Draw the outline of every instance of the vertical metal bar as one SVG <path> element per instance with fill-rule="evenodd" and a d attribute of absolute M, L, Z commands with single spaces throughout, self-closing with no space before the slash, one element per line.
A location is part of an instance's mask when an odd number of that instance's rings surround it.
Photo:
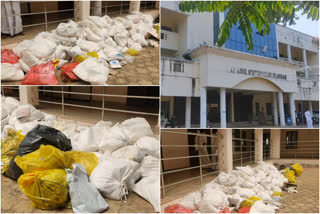
<path fill-rule="evenodd" d="M 104 95 L 102 98 L 102 120 L 104 120 L 104 111 L 105 101 L 105 97 Z M 103 94 L 105 95 L 105 86 L 103 86 Z"/>
<path fill-rule="evenodd" d="M 203 177 L 202 168 L 202 164 L 201 157 L 199 157 L 199 162 L 200 168 L 199 166 L 200 170 L 200 185 L 202 185 L 203 181 Z M 201 145 L 200 146 L 201 148 Z"/>
<path fill-rule="evenodd" d="M 240 166 L 242 166 L 242 143 L 243 143 L 241 139 L 240 144 L 240 163 L 241 161 Z"/>
<path fill-rule="evenodd" d="M 47 5 L 45 0 L 44 4 L 45 16 L 45 21 L 46 31 L 48 31 L 48 26 L 47 13 L 47 8 L 46 7 Z"/>
<path fill-rule="evenodd" d="M 62 115 L 66 114 L 65 113 L 64 108 L 64 88 L 62 85 Z"/>
<path fill-rule="evenodd" d="M 162 187 L 162 194 L 164 198 L 165 196 L 165 190 L 164 179 L 162 165 L 162 161 L 160 162 L 161 174 L 161 181 L 163 189 Z"/>
<path fill-rule="evenodd" d="M 123 4 L 123 1 L 121 1 L 120 16 L 122 15 Z"/>

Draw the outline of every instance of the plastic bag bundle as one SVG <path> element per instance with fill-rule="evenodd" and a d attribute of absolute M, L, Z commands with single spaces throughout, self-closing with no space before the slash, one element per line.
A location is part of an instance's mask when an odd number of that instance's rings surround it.
<path fill-rule="evenodd" d="M 198 205 L 201 200 L 202 200 L 202 196 L 200 192 L 194 192 L 189 194 L 184 197 L 183 197 L 182 201 L 179 202 L 179 204 L 186 208 L 188 208 L 192 210 L 196 210 L 200 208 L 199 207 Z"/>
<path fill-rule="evenodd" d="M 19 57 L 12 52 L 14 51 L 7 49 L 3 49 L 5 50 L 1 50 L 1 63 L 5 63 L 14 64 L 18 63 Z"/>
<path fill-rule="evenodd" d="M 66 206 L 69 198 L 68 193 L 68 188 L 66 174 L 65 170 L 61 169 L 51 169 L 49 170 L 37 171 L 30 173 L 24 174 L 18 179 L 18 183 L 20 188 L 29 199 L 33 202 L 34 206 L 39 207 L 37 208 L 43 209 L 50 210 Z"/>
<path fill-rule="evenodd" d="M 135 145 L 139 148 L 144 155 L 150 155 L 155 157 L 160 158 L 159 141 L 159 140 L 153 137 L 146 136 L 144 137 L 143 137 L 138 140 L 137 141 Z"/>
<path fill-rule="evenodd" d="M 23 141 L 21 142 L 19 147 L 17 151 L 17 156 L 23 156 L 32 152 L 39 149 L 41 145 L 52 145 L 61 150 L 66 151 L 71 150 L 71 143 L 69 139 L 65 137 L 65 135 L 59 131 L 51 127 L 46 126 L 42 125 L 38 125 L 29 132 L 27 134 Z M 17 180 L 23 172 L 16 164 L 13 160 L 11 160 L 6 176 L 7 176 L 15 180 Z"/>
<path fill-rule="evenodd" d="M 108 205 L 93 184 L 90 183 L 87 175 L 86 170 L 81 164 L 73 164 L 73 170 L 66 169 L 67 175 L 67 181 L 69 188 L 69 192 L 72 204 L 72 208 L 75 213 L 97 213 L 102 212 L 108 208 Z"/>
<path fill-rule="evenodd" d="M 241 208 L 246 207 L 252 207 L 255 203 L 257 201 L 261 200 L 260 198 L 253 196 L 254 197 L 249 197 L 249 198 L 241 202 L 240 206 Z"/>
<path fill-rule="evenodd" d="M 144 157 L 144 153 L 142 153 L 140 149 L 136 146 L 132 145 L 130 146 L 126 146 L 116 150 L 113 153 L 112 151 L 112 156 L 114 157 L 126 159 L 135 161 L 140 162 Z"/>
<path fill-rule="evenodd" d="M 288 168 L 285 168 L 282 172 L 283 175 L 288 179 L 289 183 L 296 183 L 295 171 L 291 170 L 287 167 Z"/>
<path fill-rule="evenodd" d="M 294 169 L 295 173 L 296 176 L 300 176 L 302 174 L 303 170 L 302 166 L 298 163 L 297 163 L 290 166 Z"/>
<path fill-rule="evenodd" d="M 28 173 L 41 170 L 56 169 L 63 169 L 68 168 L 70 161 L 70 156 L 67 155 L 62 151 L 53 146 L 49 145 L 41 145 L 39 149 L 33 152 L 23 156 L 17 156 L 15 159 L 16 164 L 22 169 L 24 173 Z"/>
<path fill-rule="evenodd" d="M 165 209 L 165 213 L 193 213 L 193 210 L 192 209 L 186 208 L 178 204 L 173 204 L 175 205 L 172 205 L 168 207 Z"/>
<path fill-rule="evenodd" d="M 102 195 L 108 198 L 116 200 L 121 200 L 125 199 L 128 192 L 127 188 L 126 181 L 129 178 L 133 171 L 135 171 L 138 166 L 136 162 L 124 159 L 121 159 L 113 157 L 107 156 L 100 161 L 98 165 L 93 171 L 90 176 L 90 182 L 94 184 L 97 189 L 102 193 Z"/>
<path fill-rule="evenodd" d="M 58 83 L 55 72 L 55 66 L 53 62 L 51 61 L 49 61 L 49 62 L 33 66 L 22 81 L 21 84 L 24 85 L 57 85 Z"/>
<path fill-rule="evenodd" d="M 74 81 L 79 79 L 73 72 L 73 71 L 79 63 L 77 62 L 71 62 L 73 63 L 69 63 L 62 66 L 61 69 L 62 70 L 61 75 L 62 77 L 66 77 L 67 79 L 72 80 Z"/>
<path fill-rule="evenodd" d="M 128 131 L 127 133 L 131 141 L 131 144 L 133 144 L 140 138 L 146 136 L 154 136 L 153 132 L 150 125 L 149 124 L 146 120 L 146 119 L 139 117 L 135 117 L 137 118 L 132 118 L 124 121 L 120 124 L 125 127 Z"/>
<path fill-rule="evenodd" d="M 13 129 L 8 129 L 7 136 L 4 142 L 1 138 L 1 163 L 2 161 L 1 168 L 1 172 L 2 174 L 7 171 L 9 165 L 11 160 L 16 154 L 18 148 L 21 142 L 24 138 L 25 136 L 21 134 L 21 130 L 19 131 L 18 132 Z"/>
<path fill-rule="evenodd" d="M 73 169 L 72 168 L 74 164 L 82 164 L 86 170 L 87 174 L 90 175 L 91 175 L 92 172 L 98 164 L 99 161 L 97 157 L 94 153 L 85 152 L 81 151 L 68 151 L 64 153 L 66 154 L 64 155 L 69 156 L 70 160 L 69 164 L 67 168 Z"/>

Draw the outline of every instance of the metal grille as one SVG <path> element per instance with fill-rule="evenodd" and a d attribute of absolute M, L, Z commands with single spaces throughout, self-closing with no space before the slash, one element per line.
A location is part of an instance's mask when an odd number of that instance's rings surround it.
<path fill-rule="evenodd" d="M 1 92 L 2 96 L 6 96 L 5 97 L 7 96 L 12 97 L 16 99 L 20 100 L 19 93 L 19 86 L 2 86 L 1 88 Z"/>
<path fill-rule="evenodd" d="M 233 167 L 250 165 L 250 164 L 254 163 L 255 153 L 255 151 L 254 140 L 247 139 L 241 138 L 237 138 L 233 137 L 232 142 L 233 140 Z"/>
<path fill-rule="evenodd" d="M 319 159 L 319 141 L 294 141 L 286 142 L 288 141 L 283 141 L 281 142 L 280 151 L 280 158 L 283 159 L 291 158 L 298 159 Z"/>
<path fill-rule="evenodd" d="M 140 10 L 142 11 L 150 9 L 155 9 L 156 7 L 156 1 L 141 1 L 140 6 Z"/>
<path fill-rule="evenodd" d="M 91 2 L 90 5 L 90 10 L 91 8 L 90 14 L 93 15 L 98 16 L 107 15 L 112 17 L 116 16 L 120 16 L 124 14 L 128 14 L 129 12 L 130 5 L 130 1 L 102 1 L 100 2 Z"/>
<path fill-rule="evenodd" d="M 174 135 L 187 135 L 189 140 L 189 135 L 195 137 L 199 136 L 203 136 L 209 138 L 211 143 L 206 145 L 199 146 L 199 148 L 207 148 L 207 152 L 209 149 L 212 151 L 205 154 L 200 154 L 203 152 L 198 152 L 197 154 L 191 155 L 190 149 L 195 149 L 195 141 L 191 142 L 188 140 L 184 145 L 172 144 L 165 144 L 162 138 L 161 149 L 162 156 L 161 161 L 161 183 L 162 197 L 166 196 L 167 192 L 171 190 L 175 191 L 178 186 L 184 185 L 188 185 L 188 188 L 183 188 L 182 192 L 186 193 L 185 191 L 191 192 L 194 187 L 198 187 L 212 180 L 213 179 L 207 176 L 215 176 L 219 173 L 219 169 L 217 147 L 216 135 L 211 134 L 203 134 L 191 132 L 180 132 L 172 130 L 162 130 L 160 134 L 168 133 Z M 175 162 L 180 160 L 186 160 L 191 163 L 189 167 L 181 167 L 173 169 L 168 170 L 164 170 L 165 165 L 170 165 L 175 164 Z M 189 151 L 188 155 L 179 156 L 173 157 L 169 155 L 166 157 L 164 157 L 164 150 L 165 154 L 171 154 L 174 149 L 181 149 L 186 149 Z M 205 157 L 209 157 L 210 163 L 205 165 L 201 160 Z M 192 165 L 191 162 L 196 160 L 200 162 L 198 164 Z"/>
<path fill-rule="evenodd" d="M 68 21 L 70 19 L 74 19 L 74 7 L 73 2 L 63 1 L 56 2 L 58 5 L 58 9 L 52 10 L 48 5 L 53 3 L 54 2 L 42 1 L 21 1 L 19 2 L 21 7 L 26 7 L 29 12 L 22 13 L 13 15 L 9 17 L 17 16 L 21 16 L 22 20 L 22 26 L 24 31 L 25 29 L 26 28 L 43 26 L 45 31 L 47 31 L 51 29 L 54 29 L 56 25 L 53 25 L 53 28 L 50 28 L 49 25 L 56 24 L 62 22 Z M 69 9 L 61 9 L 59 8 L 59 4 L 63 6 L 65 4 L 69 4 L 67 5 L 71 8 Z M 35 11 L 40 11 L 38 12 L 31 12 L 31 4 L 36 6 Z M 1 19 L 8 17 L 3 14 L 2 14 Z M 2 30 L 7 30 L 11 28 L 3 29 L 2 27 Z"/>
<path fill-rule="evenodd" d="M 263 144 L 263 160 L 270 160 L 270 141 L 268 140 L 269 141 L 264 141 Z"/>
<path fill-rule="evenodd" d="M 101 85 L 102 93 L 93 93 L 91 86 L 89 92 L 82 92 L 75 90 L 76 87 L 62 86 L 64 87 L 52 87 L 54 88 L 40 87 L 39 90 L 39 96 L 40 108 L 46 104 L 61 105 L 61 114 L 65 115 L 69 113 L 65 111 L 65 108 L 70 107 L 80 108 L 85 109 L 89 109 L 101 111 L 101 119 L 104 120 L 106 111 L 122 113 L 140 116 L 147 116 L 158 117 L 158 105 L 151 108 L 147 108 L 147 106 L 140 108 L 136 107 L 113 105 L 115 104 L 109 104 L 106 99 L 109 98 L 119 98 L 134 99 L 138 102 L 145 102 L 148 100 L 154 100 L 159 103 L 159 96 L 138 96 L 108 93 L 106 92 L 107 88 Z M 91 98 L 98 97 L 96 102 Z M 79 89 L 83 89 L 86 87 L 78 87 Z M 71 98 L 76 96 L 76 99 Z M 94 87 L 96 88 L 100 86 Z M 149 109 L 148 111 L 145 109 Z"/>

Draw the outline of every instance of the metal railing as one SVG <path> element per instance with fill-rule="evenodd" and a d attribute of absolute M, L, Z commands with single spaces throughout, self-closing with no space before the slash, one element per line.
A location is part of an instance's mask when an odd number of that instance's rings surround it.
<path fill-rule="evenodd" d="M 22 28 L 32 27 L 39 26 L 45 26 L 45 30 L 48 31 L 48 25 L 51 24 L 63 22 L 65 22 L 71 19 L 72 21 L 74 18 L 74 7 L 73 9 L 55 10 L 52 11 L 48 10 L 47 5 L 48 2 L 46 1 L 19 1 L 20 5 L 22 3 L 31 3 L 35 4 L 36 3 L 43 4 L 43 9 L 44 11 L 37 12 L 23 13 L 7 16 L 4 16 L 2 13 L 1 19 L 8 17 L 22 16 L 20 17 L 22 18 L 27 16 L 42 15 L 44 16 L 44 22 L 39 23 L 31 24 L 24 25 L 22 24 Z M 53 21 L 48 21 L 48 16 L 49 14 L 58 13 L 65 13 L 68 12 L 72 12 L 72 17 L 65 19 L 61 19 Z M 8 30 L 13 28 L 9 28 L 3 29 L 2 27 L 2 30 Z M 15 26 L 17 27 L 12 27 L 15 28 L 20 28 L 21 26 Z M 24 20 L 21 21 L 24 22 Z"/>
<path fill-rule="evenodd" d="M 298 159 L 319 159 L 319 141 L 294 141 L 286 142 L 288 141 L 283 141 L 281 142 L 280 151 L 280 158 L 283 159 L 291 158 Z"/>
<path fill-rule="evenodd" d="M 98 6 L 94 6 L 95 2 L 91 2 L 90 5 L 90 10 L 91 8 L 90 14 L 93 15 L 103 16 L 104 15 L 114 16 L 118 15 L 120 16 L 124 14 L 128 14 L 129 12 L 130 5 L 130 1 L 103 1 L 98 3 L 102 4 Z M 96 11 L 98 10 L 99 12 Z"/>
<path fill-rule="evenodd" d="M 241 138 L 235 138 L 233 137 L 232 139 L 233 143 L 232 148 L 233 146 L 233 167 L 250 165 L 250 164 L 254 163 L 255 156 L 255 152 L 254 150 L 255 144 L 254 146 L 255 141 L 253 140 Z M 237 144 L 238 141 L 239 143 L 239 145 L 235 145 Z"/>
<path fill-rule="evenodd" d="M 18 100 L 20 100 L 19 93 L 19 86 L 1 86 L 1 92 L 2 96 L 6 97 L 7 96 L 14 98 Z"/>
<path fill-rule="evenodd" d="M 96 110 L 100 110 L 101 112 L 101 117 L 103 121 L 105 112 L 106 111 L 124 113 L 141 115 L 142 116 L 150 116 L 159 117 L 159 114 L 157 113 L 150 112 L 138 110 L 131 110 L 121 109 L 113 107 L 107 107 L 105 106 L 106 100 L 104 100 L 108 97 L 119 98 L 128 98 L 142 100 L 157 100 L 161 99 L 159 97 L 151 96 L 139 96 L 114 94 L 110 94 L 106 93 L 106 86 L 102 86 L 101 87 L 103 87 L 103 93 L 94 93 L 76 92 L 72 92 L 64 89 L 69 87 L 67 86 L 61 86 L 61 90 L 44 89 L 40 89 L 37 91 L 44 93 L 52 93 L 59 94 L 61 97 L 61 101 L 52 101 L 41 99 L 37 100 L 41 104 L 42 103 L 58 105 L 61 105 L 61 111 L 62 115 L 65 115 L 65 107 L 72 107 L 90 109 Z M 89 103 L 91 105 L 80 104 L 68 103 L 66 98 L 65 96 L 67 95 L 71 95 L 90 96 L 90 97 L 94 96 L 101 97 L 101 106 L 94 106 Z M 100 87 L 99 85 L 95 87 Z"/>
<path fill-rule="evenodd" d="M 268 141 L 264 141 L 263 144 L 263 160 L 270 160 L 270 149 L 271 151 L 270 141 L 266 142 Z"/>
<path fill-rule="evenodd" d="M 218 136 L 211 134 L 205 134 L 190 132 L 184 132 L 165 130 L 161 130 L 162 137 L 164 133 L 178 135 L 184 135 L 197 137 L 198 136 L 210 137 L 211 143 L 209 144 L 196 146 L 199 148 L 207 148 L 211 147 L 211 154 L 209 154 L 207 149 L 207 154 L 202 154 L 199 152 L 193 155 L 190 155 L 190 149 L 195 147 L 195 139 L 193 144 L 188 144 L 188 139 L 184 145 L 168 144 L 161 143 L 161 175 L 161 183 L 162 197 L 166 196 L 166 190 L 171 187 L 188 182 L 193 181 L 199 180 L 199 183 L 193 183 L 190 185 L 196 185 L 196 186 L 205 184 L 204 178 L 211 175 L 212 176 L 219 174 L 219 168 L 218 153 L 213 153 L 212 150 L 217 148 L 217 142 L 212 141 Z M 169 162 L 183 160 L 191 161 L 191 159 L 198 159 L 199 163 L 192 166 L 184 167 L 180 167 L 176 169 L 166 170 L 164 171 L 163 169 Z M 164 157 L 163 150 L 166 150 L 166 154 L 171 153 L 173 148 L 187 148 L 189 152 L 189 155 L 186 155 L 174 157 Z M 186 176 L 182 176 L 186 174 L 183 174 L 179 176 L 174 176 L 176 181 L 170 182 L 168 176 L 172 175 L 175 173 L 191 173 Z M 210 164 L 203 164 L 201 159 L 206 157 L 209 157 Z M 204 173 L 202 170 L 210 168 L 209 173 Z"/>

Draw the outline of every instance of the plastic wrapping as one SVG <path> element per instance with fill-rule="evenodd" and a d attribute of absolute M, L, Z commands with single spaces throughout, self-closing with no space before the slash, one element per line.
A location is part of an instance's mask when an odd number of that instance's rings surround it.
<path fill-rule="evenodd" d="M 19 59 L 19 57 L 12 52 L 14 51 L 7 49 L 3 49 L 5 50 L 1 50 L 1 63 L 5 63 L 14 64 L 18 63 Z"/>
<path fill-rule="evenodd" d="M 55 66 L 53 62 L 51 61 L 49 61 L 49 62 L 33 66 L 30 70 L 26 75 L 24 79 L 22 80 L 21 84 L 24 85 L 57 85 L 58 83 L 55 72 Z"/>
<path fill-rule="evenodd" d="M 49 169 L 51 170 L 36 171 L 32 173 L 23 174 L 18 180 L 19 187 L 29 199 L 33 202 L 34 206 L 39 207 L 37 208 L 43 209 L 50 210 L 66 206 L 68 202 L 69 197 L 68 196 L 68 188 L 67 183 L 66 174 L 65 170 L 59 169 Z"/>
<path fill-rule="evenodd" d="M 70 161 L 68 167 L 68 168 L 72 169 L 73 165 L 76 164 L 82 164 L 86 170 L 87 174 L 90 175 L 91 175 L 92 172 L 98 164 L 99 161 L 97 157 L 94 153 L 85 152 L 81 151 L 69 151 L 65 152 L 65 155 L 70 157 Z"/>
<path fill-rule="evenodd" d="M 80 63 L 76 62 L 71 62 L 73 63 L 69 63 L 62 66 L 61 69 L 62 70 L 61 75 L 62 76 L 74 81 L 77 80 L 79 80 L 79 78 L 73 73 L 73 69 L 77 67 L 76 66 Z"/>
<path fill-rule="evenodd" d="M 101 212 L 107 209 L 108 205 L 94 185 L 89 182 L 88 176 L 85 169 L 83 165 L 79 164 L 73 164 L 73 170 L 66 169 L 67 175 L 67 181 L 69 188 L 69 192 L 72 204 L 72 208 L 75 213 L 96 213 Z"/>
<path fill-rule="evenodd" d="M 41 170 L 54 169 L 63 169 L 68 168 L 71 158 L 62 151 L 53 146 L 49 145 L 41 145 L 39 149 L 35 151 L 21 157 L 22 156 L 17 156 L 15 159 L 16 164 L 21 168 L 24 173 L 28 173 Z"/>
<path fill-rule="evenodd" d="M 41 145 L 52 145 L 63 151 L 67 151 L 72 149 L 70 139 L 66 138 L 64 134 L 54 128 L 42 125 L 37 125 L 37 126 L 33 128 L 30 132 L 28 132 L 26 136 L 19 146 L 17 153 L 18 156 L 23 156 L 32 152 L 39 149 Z M 15 180 L 19 178 L 22 173 L 22 171 L 16 164 L 12 159 L 11 161 L 8 170 L 5 174 L 7 176 Z"/>

